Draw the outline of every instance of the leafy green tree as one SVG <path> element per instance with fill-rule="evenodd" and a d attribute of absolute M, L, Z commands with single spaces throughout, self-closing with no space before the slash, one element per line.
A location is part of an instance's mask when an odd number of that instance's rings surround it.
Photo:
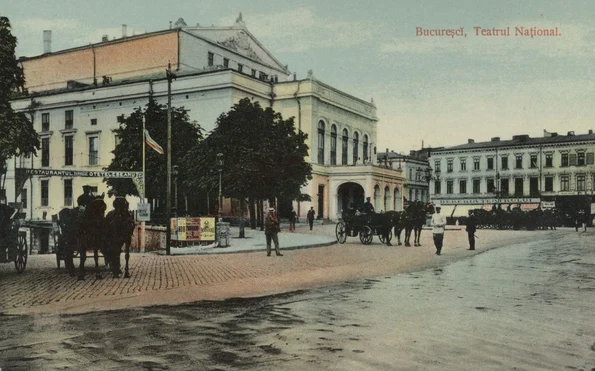
<path fill-rule="evenodd" d="M 187 177 L 187 186 L 196 189 L 211 189 L 215 187 L 214 181 L 218 181 L 216 174 L 216 160 L 218 152 L 223 154 L 224 163 L 222 171 L 222 192 L 225 197 L 239 199 L 241 203 L 244 199 L 258 200 L 271 199 L 282 197 L 289 199 L 308 199 L 307 195 L 301 195 L 301 189 L 311 177 L 311 165 L 303 159 L 308 155 L 307 133 L 296 132 L 293 117 L 285 120 L 281 114 L 268 107 L 263 109 L 258 102 L 251 102 L 248 98 L 244 98 L 232 107 L 230 111 L 221 115 L 217 120 L 216 127 L 205 140 L 193 149 L 186 158 L 185 167 L 194 174 L 208 174 L 203 177 Z M 252 228 L 255 228 L 255 217 L 251 214 Z"/>
<path fill-rule="evenodd" d="M 25 81 L 22 69 L 18 66 L 15 54 L 15 49 L 17 42 L 16 37 L 12 35 L 10 22 L 8 18 L 4 17 L 0 17 L 0 167 L 3 166 L 8 159 L 14 156 L 35 154 L 40 145 L 38 136 L 31 122 L 24 112 L 16 112 L 11 108 L 10 100 L 20 95 L 26 94 L 24 87 Z"/>
<path fill-rule="evenodd" d="M 153 139 L 167 152 L 167 107 L 159 104 L 151 98 L 145 109 L 137 108 L 128 116 L 121 119 L 120 127 L 114 131 L 121 140 L 113 151 L 114 158 L 106 170 L 115 171 L 142 171 L 142 143 L 143 139 L 142 130 L 142 120 L 145 115 L 145 127 Z M 202 130 L 191 123 L 185 109 L 172 107 L 172 171 L 174 166 L 183 167 L 181 160 L 188 151 L 196 146 L 203 137 Z M 167 183 L 166 179 L 167 171 L 166 156 L 159 153 L 150 147 L 146 145 L 146 184 L 145 197 L 152 199 L 161 199 L 165 200 Z M 106 179 L 107 184 L 120 195 L 138 195 L 137 188 L 131 179 L 113 179 Z M 181 170 L 178 175 L 180 188 L 179 193 L 191 193 L 183 187 L 185 177 L 188 173 Z"/>

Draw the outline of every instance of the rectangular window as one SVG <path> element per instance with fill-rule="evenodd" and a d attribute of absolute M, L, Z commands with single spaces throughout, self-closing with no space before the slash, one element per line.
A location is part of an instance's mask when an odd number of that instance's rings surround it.
<path fill-rule="evenodd" d="M 440 160 L 436 160 L 435 163 L 434 171 L 438 173 L 441 172 L 441 162 Z"/>
<path fill-rule="evenodd" d="M 545 186 L 544 188 L 545 192 L 553 192 L 553 182 L 554 178 L 549 176 L 547 177 L 545 177 Z"/>
<path fill-rule="evenodd" d="M 97 137 L 90 137 L 88 138 L 89 142 L 89 165 L 97 165 L 98 163 L 98 158 L 99 138 Z"/>
<path fill-rule="evenodd" d="M 50 143 L 49 138 L 42 138 L 41 143 L 42 151 L 41 166 L 44 167 L 49 167 L 50 161 Z"/>
<path fill-rule="evenodd" d="M 41 206 L 48 206 L 49 204 L 49 181 L 47 180 L 41 180 Z"/>
<path fill-rule="evenodd" d="M 501 160 L 501 169 L 506 170 L 508 169 L 508 157 L 502 157 Z"/>
<path fill-rule="evenodd" d="M 576 166 L 577 164 L 577 154 L 570 154 L 569 157 L 569 165 L 572 166 Z"/>
<path fill-rule="evenodd" d="M 91 123 L 90 121 L 91 126 L 96 126 L 97 124 L 97 120 L 98 119 L 95 118 L 91 119 Z"/>
<path fill-rule="evenodd" d="M 545 166 L 546 168 L 550 168 L 553 167 L 553 154 L 546 154 L 546 161 Z"/>
<path fill-rule="evenodd" d="M 585 152 L 580 152 L 578 153 L 577 154 L 577 166 L 585 166 Z"/>
<path fill-rule="evenodd" d="M 208 66 L 213 66 L 214 64 L 214 54 L 212 52 L 208 52 Z"/>
<path fill-rule="evenodd" d="M 561 156 L 561 167 L 568 167 L 569 165 L 569 161 L 568 154 L 566 153 L 562 153 Z"/>
<path fill-rule="evenodd" d="M 42 116 L 42 127 L 41 131 L 45 132 L 50 130 L 50 113 L 43 113 Z"/>
<path fill-rule="evenodd" d="M 595 157 L 593 152 L 590 152 L 586 154 L 586 164 L 589 165 L 593 165 L 595 162 Z"/>
<path fill-rule="evenodd" d="M 241 64 L 238 64 L 238 72 L 242 73 L 243 71 L 243 67 L 245 67 Z"/>
<path fill-rule="evenodd" d="M 579 191 L 585 191 L 586 189 L 586 179 L 585 175 L 577 175 L 576 178 L 576 190 Z"/>
<path fill-rule="evenodd" d="M 434 184 L 434 193 L 437 194 L 441 194 L 441 182 L 439 181 L 435 181 Z"/>
<path fill-rule="evenodd" d="M 73 136 L 66 136 L 64 137 L 65 143 L 65 166 L 69 166 L 73 165 Z"/>
<path fill-rule="evenodd" d="M 522 169 L 522 155 L 516 155 L 515 158 L 516 159 L 515 164 L 515 168 L 518 169 Z"/>
<path fill-rule="evenodd" d="M 460 170 L 462 171 L 466 171 L 466 161 L 465 159 L 461 159 L 460 162 Z"/>
<path fill-rule="evenodd" d="M 560 183 L 560 191 L 569 191 L 570 189 L 570 176 L 566 175 L 562 175 L 561 178 Z"/>
<path fill-rule="evenodd" d="M 258 72 L 254 69 L 251 70 L 251 75 L 252 77 L 256 77 L 256 72 Z"/>
<path fill-rule="evenodd" d="M 453 171 L 453 161 L 452 159 L 448 159 L 447 162 L 447 171 L 448 173 L 452 173 Z"/>
<path fill-rule="evenodd" d="M 520 197 L 522 197 L 524 193 L 523 184 L 524 186 L 523 178 L 515 178 L 515 196 Z"/>
<path fill-rule="evenodd" d="M 488 158 L 487 161 L 487 169 L 489 170 L 493 170 L 494 168 L 494 158 Z"/>
<path fill-rule="evenodd" d="M 509 194 L 509 180 L 507 179 L 500 179 L 500 195 L 503 196 L 508 196 Z"/>
<path fill-rule="evenodd" d="M 454 182 L 451 180 L 450 180 L 446 182 L 447 184 L 447 194 L 453 194 L 453 186 Z"/>
<path fill-rule="evenodd" d="M 459 185 L 459 193 L 462 194 L 466 194 L 467 192 L 466 186 L 467 184 L 466 180 L 460 180 Z"/>
<path fill-rule="evenodd" d="M 64 206 L 72 206 L 73 198 L 72 179 L 64 179 Z"/>
<path fill-rule="evenodd" d="M 74 125 L 73 124 L 73 110 L 66 110 L 65 113 L 65 129 L 72 129 Z"/>
<path fill-rule="evenodd" d="M 21 194 L 21 198 L 22 208 L 27 208 L 28 206 L 28 195 L 26 187 L 25 189 L 24 187 Z"/>
<path fill-rule="evenodd" d="M 228 68 L 229 66 L 229 59 L 227 58 L 223 58 L 223 64 L 225 68 Z"/>
<path fill-rule="evenodd" d="M 537 168 L 537 154 L 531 154 L 530 159 L 530 168 Z"/>
<path fill-rule="evenodd" d="M 535 197 L 539 196 L 539 178 L 535 177 L 532 177 L 528 180 L 530 180 L 530 191 L 529 189 L 530 195 L 531 197 Z"/>
<path fill-rule="evenodd" d="M 487 179 L 487 192 L 490 193 L 494 193 L 495 191 L 495 184 L 494 179 Z"/>
<path fill-rule="evenodd" d="M 480 180 L 478 179 L 474 179 L 473 182 L 473 193 L 475 194 L 479 194 L 480 192 Z"/>

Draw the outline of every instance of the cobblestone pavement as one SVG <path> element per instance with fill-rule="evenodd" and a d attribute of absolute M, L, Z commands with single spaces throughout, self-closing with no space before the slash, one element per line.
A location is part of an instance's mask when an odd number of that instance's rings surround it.
<path fill-rule="evenodd" d="M 17 274 L 12 264 L 0 264 L 0 311 L 8 314 L 31 313 L 71 313 L 165 304 L 176 304 L 201 300 L 222 300 L 234 297 L 250 297 L 267 295 L 341 282 L 349 279 L 371 277 L 417 270 L 443 264 L 475 254 L 487 249 L 505 245 L 509 242 L 530 239 L 536 234 L 561 233 L 577 233 L 570 229 L 554 231 L 479 231 L 478 250 L 474 252 L 467 251 L 466 233 L 462 231 L 447 231 L 443 256 L 435 256 L 430 231 L 422 232 L 422 247 L 386 246 L 380 244 L 376 237 L 374 244 L 367 246 L 361 245 L 357 238 L 348 238 L 348 243 L 316 248 L 285 251 L 283 257 L 266 257 L 264 251 L 247 253 L 171 256 L 161 256 L 154 254 L 131 254 L 131 279 L 114 279 L 105 271 L 103 280 L 95 280 L 93 259 L 87 259 L 87 279 L 81 282 L 68 275 L 64 269 L 56 269 L 55 255 L 31 255 L 24 274 Z M 322 234 L 332 233 L 334 225 L 320 226 L 318 232 Z"/>

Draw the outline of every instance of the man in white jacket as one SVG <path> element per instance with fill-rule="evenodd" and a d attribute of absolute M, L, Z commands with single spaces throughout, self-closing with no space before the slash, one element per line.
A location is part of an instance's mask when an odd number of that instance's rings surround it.
<path fill-rule="evenodd" d="M 436 255 L 441 255 L 441 251 L 443 243 L 443 240 L 446 223 L 446 216 L 440 214 L 441 206 L 436 204 L 435 208 L 435 212 L 432 216 L 431 221 L 431 225 L 433 228 L 433 238 L 436 249 Z"/>

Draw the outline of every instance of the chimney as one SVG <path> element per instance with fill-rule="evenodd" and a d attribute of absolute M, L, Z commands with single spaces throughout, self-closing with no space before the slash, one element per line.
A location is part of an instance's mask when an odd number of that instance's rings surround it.
<path fill-rule="evenodd" d="M 593 130 L 591 129 L 589 129 L 588 134 L 593 134 Z"/>
<path fill-rule="evenodd" d="M 498 142 L 500 141 L 500 137 L 492 137 L 491 140 L 491 142 Z"/>
<path fill-rule="evenodd" d="M 470 144 L 475 143 L 474 140 L 475 139 L 468 139 L 468 143 Z"/>
<path fill-rule="evenodd" d="M 109 41 L 108 36 L 109 35 L 103 35 L 102 38 L 102 42 L 107 42 Z"/>
<path fill-rule="evenodd" d="M 122 38 L 128 37 L 127 36 L 127 26 L 126 24 L 122 24 Z"/>
<path fill-rule="evenodd" d="M 49 53 L 51 53 L 51 39 L 52 31 L 50 30 L 44 30 L 43 33 L 43 50 L 44 54 Z"/>
<path fill-rule="evenodd" d="M 570 136 L 574 136 L 575 134 L 575 132 L 573 131 L 568 131 L 567 135 Z"/>
<path fill-rule="evenodd" d="M 293 81 L 296 81 L 296 74 L 294 71 L 293 76 Z"/>

